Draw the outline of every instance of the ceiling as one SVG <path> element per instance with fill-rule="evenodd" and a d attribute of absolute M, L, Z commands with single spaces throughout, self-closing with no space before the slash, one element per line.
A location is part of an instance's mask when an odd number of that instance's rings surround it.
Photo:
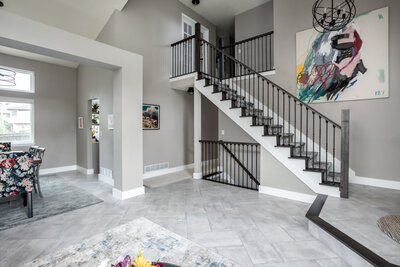
<path fill-rule="evenodd" d="M 266 3 L 271 0 L 200 0 L 200 4 L 196 6 L 192 4 L 192 0 L 178 0 L 212 23 L 217 26 L 218 32 L 229 32 L 232 30 L 232 26 L 234 22 L 234 16 Z"/>
<path fill-rule="evenodd" d="M 3 10 L 52 26 L 95 40 L 115 10 L 122 10 L 128 0 L 1 0 L 4 4 Z M 38 55 L 4 47 L 0 47 L 0 53 L 8 54 L 70 67 L 77 67 L 76 63 L 66 61 Z"/>

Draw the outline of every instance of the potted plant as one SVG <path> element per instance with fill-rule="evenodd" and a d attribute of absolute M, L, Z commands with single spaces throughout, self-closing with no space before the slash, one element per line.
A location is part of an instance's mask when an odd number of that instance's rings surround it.
<path fill-rule="evenodd" d="M 98 103 L 94 103 L 92 106 L 92 113 L 99 113 L 99 104 Z"/>

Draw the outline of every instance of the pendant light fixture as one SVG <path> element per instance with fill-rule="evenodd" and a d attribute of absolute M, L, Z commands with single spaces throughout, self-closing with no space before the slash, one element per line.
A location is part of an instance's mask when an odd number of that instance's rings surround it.
<path fill-rule="evenodd" d="M 333 31 L 337 31 L 342 29 L 353 20 L 356 14 L 356 8 L 353 0 L 317 0 L 314 4 L 312 9 L 313 15 L 313 25 L 316 30 L 320 32 Z"/>

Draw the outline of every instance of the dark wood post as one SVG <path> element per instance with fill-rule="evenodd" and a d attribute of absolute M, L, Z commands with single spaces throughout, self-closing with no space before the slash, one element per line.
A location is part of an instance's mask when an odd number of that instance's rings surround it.
<path fill-rule="evenodd" d="M 33 216 L 33 210 L 32 195 L 32 191 L 31 191 L 27 193 L 27 204 L 28 208 L 27 206 L 28 212 L 28 218 L 32 218 Z"/>
<path fill-rule="evenodd" d="M 343 198 L 348 198 L 349 192 L 349 127 L 350 113 L 349 109 L 344 109 L 346 110 L 342 110 L 341 119 L 341 168 L 340 191 L 340 197 Z"/>
<path fill-rule="evenodd" d="M 224 55 L 222 54 L 220 54 L 219 65 L 219 78 L 222 79 L 223 79 L 225 71 L 224 66 L 225 65 L 224 62 Z M 220 51 L 223 51 L 222 47 L 224 46 L 224 40 L 221 38 L 219 38 L 218 41 L 218 48 L 222 50 Z"/>
<path fill-rule="evenodd" d="M 195 26 L 195 38 L 194 43 L 195 41 L 194 58 L 194 71 L 196 72 L 200 72 L 200 45 L 201 31 L 201 27 L 200 23 L 196 23 Z"/>

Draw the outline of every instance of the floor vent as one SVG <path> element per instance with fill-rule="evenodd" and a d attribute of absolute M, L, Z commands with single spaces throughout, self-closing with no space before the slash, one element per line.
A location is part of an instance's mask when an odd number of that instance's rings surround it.
<path fill-rule="evenodd" d="M 166 163 L 161 163 L 150 165 L 144 166 L 144 173 L 155 171 L 163 169 L 168 169 L 169 167 L 169 162 L 164 162 Z"/>

